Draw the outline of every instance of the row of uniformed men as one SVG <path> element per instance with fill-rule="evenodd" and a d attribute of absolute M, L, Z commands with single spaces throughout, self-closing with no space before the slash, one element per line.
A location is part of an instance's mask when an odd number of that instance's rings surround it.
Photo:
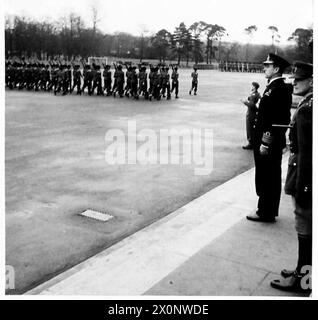
<path fill-rule="evenodd" d="M 220 61 L 219 66 L 219 70 L 223 72 L 225 71 L 228 72 L 244 72 L 259 73 L 263 72 L 263 64 L 261 63 L 241 62 L 237 61 Z"/>
<path fill-rule="evenodd" d="M 93 95 L 96 89 L 97 95 L 104 95 L 104 92 L 108 96 L 113 95 L 115 98 L 117 94 L 121 97 L 125 96 L 139 99 L 140 95 L 149 100 L 154 99 L 160 100 L 162 96 L 170 100 L 173 90 L 175 93 L 175 98 L 178 98 L 179 84 L 179 75 L 177 66 L 173 66 L 171 77 L 172 82 L 170 86 L 170 80 L 169 67 L 165 66 L 150 66 L 150 70 L 148 75 L 146 66 L 142 64 L 138 66 L 139 72 L 137 72 L 137 66 L 130 66 L 126 65 L 126 73 L 124 73 L 122 65 L 114 64 L 115 70 L 112 76 L 111 66 L 103 64 L 103 71 L 100 65 L 83 63 L 83 73 L 80 64 L 64 64 L 55 61 L 47 63 L 31 63 L 6 61 L 5 76 L 6 86 L 11 89 L 17 88 L 20 90 L 24 89 L 38 91 L 38 90 L 49 91 L 53 90 L 54 94 L 60 93 L 64 95 L 71 93 L 76 89 L 77 94 L 83 94 L 86 88 L 89 95 Z"/>

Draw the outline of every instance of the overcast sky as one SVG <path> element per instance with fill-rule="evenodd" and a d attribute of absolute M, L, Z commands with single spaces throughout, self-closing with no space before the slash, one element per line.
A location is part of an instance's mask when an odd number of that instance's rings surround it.
<path fill-rule="evenodd" d="M 296 28 L 300 27 L 305 28 L 312 27 L 313 21 L 313 0 L 190 0 L 80 0 L 5 0 L 5 13 L 30 16 L 42 20 L 54 20 L 73 12 L 81 15 L 88 26 L 92 26 L 92 4 L 97 8 L 99 17 L 98 28 L 105 32 L 112 33 L 118 31 L 128 32 L 139 36 L 142 30 L 147 30 L 149 34 L 164 28 L 171 32 L 183 21 L 188 27 L 194 22 L 200 20 L 225 27 L 229 35 L 226 40 L 246 42 L 246 36 L 243 31 L 249 25 L 255 25 L 259 28 L 254 37 L 254 43 L 271 43 L 271 36 L 267 26 L 276 26 L 281 36 L 281 43 L 286 43 L 287 39 Z"/>

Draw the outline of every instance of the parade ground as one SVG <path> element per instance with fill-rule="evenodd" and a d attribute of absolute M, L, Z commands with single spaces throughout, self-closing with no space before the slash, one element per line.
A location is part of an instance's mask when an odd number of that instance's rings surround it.
<path fill-rule="evenodd" d="M 251 151 L 241 149 L 246 144 L 245 119 L 246 107 L 238 100 L 249 95 L 252 80 L 260 83 L 260 94 L 264 89 L 267 81 L 262 73 L 224 73 L 214 70 L 199 71 L 198 95 L 189 95 L 191 69 L 180 70 L 180 86 L 179 99 L 175 99 L 173 94 L 171 100 L 151 101 L 97 96 L 59 95 L 55 96 L 51 93 L 6 90 L 5 110 L 6 250 L 6 264 L 14 267 L 16 289 L 6 292 L 12 294 L 24 293 L 110 247 L 129 236 L 157 222 L 188 203 L 241 174 L 253 167 L 253 156 Z M 204 176 L 195 174 L 196 164 L 141 164 L 110 164 L 105 161 L 106 144 L 105 136 L 110 129 L 116 129 L 128 135 L 128 121 L 136 123 L 136 130 L 149 129 L 158 133 L 162 129 L 210 129 L 213 133 L 213 170 Z M 111 219 L 103 221 L 80 215 L 85 209 L 110 214 Z M 230 197 L 238 191 L 237 187 L 227 191 Z M 159 286 L 156 292 L 163 293 Z"/>

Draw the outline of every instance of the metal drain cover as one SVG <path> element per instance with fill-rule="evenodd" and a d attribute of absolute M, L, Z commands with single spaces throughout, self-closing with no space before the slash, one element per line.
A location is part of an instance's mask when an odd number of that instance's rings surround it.
<path fill-rule="evenodd" d="M 91 218 L 97 220 L 105 222 L 113 218 L 113 216 L 109 214 L 96 211 L 88 209 L 83 212 L 78 215 L 80 215 Z"/>

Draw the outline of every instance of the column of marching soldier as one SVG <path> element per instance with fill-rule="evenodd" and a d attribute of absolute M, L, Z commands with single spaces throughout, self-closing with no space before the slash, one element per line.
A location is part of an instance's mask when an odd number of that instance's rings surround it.
<path fill-rule="evenodd" d="M 137 100 L 141 96 L 148 100 L 154 99 L 159 100 L 162 98 L 171 99 L 171 95 L 174 91 L 175 98 L 178 98 L 179 82 L 178 66 L 172 66 L 171 83 L 170 85 L 170 67 L 160 64 L 156 66 L 150 65 L 149 74 L 147 71 L 147 66 L 143 64 L 139 64 L 138 66 L 126 65 L 126 72 L 123 71 L 123 65 L 114 63 L 114 72 L 111 71 L 111 66 L 103 63 L 102 67 L 98 64 L 92 63 L 91 65 L 82 60 L 82 66 L 78 63 L 62 63 L 57 61 L 30 63 L 23 61 L 13 61 L 7 60 L 5 64 L 5 79 L 6 87 L 13 89 L 35 91 L 52 91 L 55 95 L 59 94 L 63 95 L 72 94 L 75 89 L 77 94 L 80 95 L 86 92 L 89 96 L 96 94 L 100 96 L 104 95 L 108 96 L 131 97 Z"/>

